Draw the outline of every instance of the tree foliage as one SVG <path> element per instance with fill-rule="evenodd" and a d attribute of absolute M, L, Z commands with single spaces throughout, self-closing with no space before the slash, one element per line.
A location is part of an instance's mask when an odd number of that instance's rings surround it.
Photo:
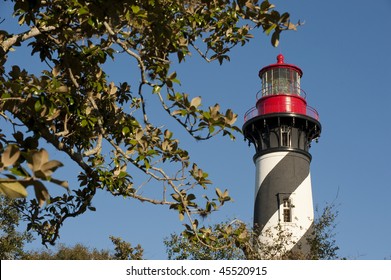
<path fill-rule="evenodd" d="M 196 260 L 233 260 L 238 259 L 255 260 L 259 259 L 274 260 L 295 260 L 299 259 L 324 260 L 339 259 L 337 252 L 339 248 L 336 244 L 335 236 L 336 220 L 338 213 L 335 204 L 330 204 L 325 207 L 320 214 L 317 208 L 318 217 L 315 219 L 312 234 L 308 236 L 306 241 L 310 250 L 301 250 L 304 248 L 300 248 L 293 250 L 288 250 L 296 244 L 292 239 L 291 234 L 279 226 L 268 237 L 273 241 L 266 243 L 260 243 L 257 232 L 238 220 L 221 223 L 212 227 L 212 231 L 208 231 L 210 243 L 207 245 L 199 242 L 195 239 L 186 238 L 186 233 L 178 234 L 171 234 L 164 242 L 169 260 L 183 260 L 187 259 Z M 205 231 L 200 231 L 205 234 Z"/>
<path fill-rule="evenodd" d="M 114 253 L 109 250 L 99 250 L 95 248 L 90 248 L 80 243 L 73 246 L 67 246 L 63 244 L 58 245 L 55 251 L 48 249 L 37 251 L 28 251 L 23 254 L 23 259 L 26 260 L 141 260 L 143 257 L 143 251 L 139 244 L 134 249 L 130 243 L 124 241 L 120 238 L 110 236 L 112 242 L 115 247 L 114 249 L 115 253 Z"/>
<path fill-rule="evenodd" d="M 77 244 L 73 246 L 67 246 L 63 244 L 60 244 L 55 247 L 55 250 L 50 249 L 36 250 L 30 251 L 25 253 L 23 257 L 24 260 L 106 260 L 110 259 L 110 252 L 107 250 L 99 250 L 95 248 L 91 249 L 86 246 L 82 244 Z"/>
<path fill-rule="evenodd" d="M 174 135 L 175 125 L 171 128 L 150 121 L 150 111 L 145 101 L 146 95 L 156 99 L 161 104 L 161 111 L 197 140 L 206 140 L 219 134 L 233 138 L 240 129 L 234 125 L 238 116 L 229 109 L 223 111 L 218 104 L 205 106 L 199 96 L 194 97 L 178 90 L 179 76 L 171 67 L 173 63 L 183 63 L 190 54 L 198 54 L 207 62 L 216 61 L 221 64 L 228 59 L 231 48 L 245 44 L 253 37 L 252 32 L 259 30 L 271 36 L 272 45 L 277 45 L 281 31 L 297 28 L 290 22 L 288 13 L 279 13 L 269 1 L 245 0 L 184 0 L 121 0 L 115 1 L 93 0 L 47 0 L 43 1 L 11 0 L 14 10 L 13 16 L 18 19 L 20 33 L 0 29 L 0 120 L 12 128 L 0 132 L 0 192 L 14 198 L 27 197 L 26 187 L 33 187 L 36 198 L 30 201 L 20 200 L 18 208 L 28 222 L 28 228 L 37 232 L 45 243 L 54 244 L 58 237 L 60 228 L 66 219 L 77 216 L 94 209 L 92 202 L 97 190 L 107 191 L 114 196 L 130 197 L 145 202 L 164 205 L 178 212 L 180 219 L 187 218 L 187 236 L 207 244 L 209 240 L 201 232 L 194 214 L 208 215 L 230 200 L 229 191 L 216 188 L 215 198 L 199 195 L 212 183 L 208 178 L 208 173 L 190 159 L 190 152 L 180 146 L 180 141 Z M 78 176 L 79 185 L 70 187 L 66 180 L 55 179 L 52 174 L 64 164 L 48 153 L 49 149 L 42 147 L 43 143 L 49 143 L 52 149 L 65 153 L 82 171 Z M 129 80 L 116 82 L 110 79 L 106 62 L 121 60 L 136 61 L 136 68 L 129 62 Z M 26 65 L 12 63 L 21 47 L 31 49 L 31 55 L 40 57 L 39 72 L 29 72 Z M 67 189 L 62 195 L 52 195 L 46 187 L 50 182 Z M 162 186 L 149 196 L 143 190 L 153 183 Z M 142 183 L 135 180 L 141 172 L 144 177 Z M 136 75 L 139 83 L 132 82 Z"/>
<path fill-rule="evenodd" d="M 243 234 L 243 224 L 236 220 L 232 222 L 221 223 L 214 226 L 206 232 L 206 230 L 201 230 L 202 234 L 208 233 L 208 240 L 211 240 L 210 247 L 204 244 L 195 239 L 192 240 L 187 238 L 184 234 L 172 234 L 167 238 L 164 241 L 166 248 L 167 255 L 169 260 L 233 260 L 246 259 L 245 253 L 241 248 L 243 242 L 236 242 L 238 239 L 238 235 Z M 228 234 L 224 235 L 220 233 L 227 232 Z"/>
<path fill-rule="evenodd" d="M 337 252 L 339 248 L 336 244 L 335 236 L 336 220 L 338 213 L 336 209 L 336 205 L 334 203 L 326 205 L 321 214 L 317 217 L 312 234 L 307 241 L 311 248 L 311 259 L 326 259 L 326 260 L 339 258 Z"/>
<path fill-rule="evenodd" d="M 32 240 L 32 235 L 27 232 L 19 232 L 18 229 L 20 219 L 20 215 L 17 211 L 13 206 L 14 202 L 11 199 L 4 196 L 0 196 L 0 259 L 3 260 L 17 259 L 21 258 L 24 254 L 24 245 Z"/>

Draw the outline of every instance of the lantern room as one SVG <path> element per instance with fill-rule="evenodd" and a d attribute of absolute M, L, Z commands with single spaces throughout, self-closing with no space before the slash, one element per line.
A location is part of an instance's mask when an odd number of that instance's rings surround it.
<path fill-rule="evenodd" d="M 300 79 L 302 75 L 302 72 L 300 68 L 294 65 L 284 63 L 284 56 L 281 54 L 277 56 L 277 63 L 265 67 L 260 70 L 259 75 L 262 81 L 262 88 L 257 97 L 258 100 L 256 106 L 259 115 L 287 112 L 291 113 L 306 114 L 307 108 L 307 104 L 305 98 L 305 94 L 300 87 Z"/>
<path fill-rule="evenodd" d="M 293 151 L 306 155 L 310 160 L 311 156 L 309 153 L 310 144 L 313 139 L 317 139 L 320 135 L 321 129 L 318 112 L 313 108 L 307 105 L 306 97 L 304 92 L 300 86 L 300 80 L 303 74 L 300 68 L 294 65 L 285 63 L 283 55 L 277 55 L 277 63 L 266 66 L 260 70 L 259 75 L 262 81 L 262 86 L 257 95 L 256 106 L 247 111 L 244 117 L 245 122 L 243 126 L 243 132 L 246 139 L 255 146 L 256 152 L 255 158 L 269 153 L 273 153 L 277 151 Z"/>

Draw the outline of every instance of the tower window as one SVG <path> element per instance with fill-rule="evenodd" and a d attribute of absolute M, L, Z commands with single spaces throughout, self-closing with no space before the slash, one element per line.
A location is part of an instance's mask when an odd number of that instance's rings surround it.
<path fill-rule="evenodd" d="M 283 222 L 292 222 L 291 207 L 291 201 L 287 198 L 283 200 Z"/>
<path fill-rule="evenodd" d="M 284 147 L 290 147 L 291 145 L 291 138 L 290 127 L 284 125 L 279 129 L 281 129 L 280 134 L 280 145 Z"/>

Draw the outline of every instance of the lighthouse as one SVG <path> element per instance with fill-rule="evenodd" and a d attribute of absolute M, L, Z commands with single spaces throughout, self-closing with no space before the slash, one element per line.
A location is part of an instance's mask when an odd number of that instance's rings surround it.
<path fill-rule="evenodd" d="M 253 158 L 256 167 L 254 213 L 254 226 L 261 244 L 272 245 L 281 233 L 288 238 L 286 251 L 299 250 L 305 253 L 309 250 L 307 239 L 312 231 L 314 216 L 310 170 L 311 155 L 309 151 L 312 141 L 320 137 L 321 129 L 318 112 L 313 108 L 307 105 L 306 94 L 301 87 L 302 70 L 295 65 L 285 63 L 283 54 L 278 54 L 276 63 L 260 69 L 259 76 L 262 82 L 261 90 L 257 94 L 256 105 L 246 113 L 243 128 L 244 138 L 255 147 L 255 154 Z"/>

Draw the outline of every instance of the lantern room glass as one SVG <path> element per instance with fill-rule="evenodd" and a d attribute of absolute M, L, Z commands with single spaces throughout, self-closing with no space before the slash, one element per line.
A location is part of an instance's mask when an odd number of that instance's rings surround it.
<path fill-rule="evenodd" d="M 293 69 L 289 68 L 274 68 L 264 72 L 262 76 L 262 96 L 274 95 L 279 94 L 283 94 L 300 95 L 300 77 L 298 72 Z"/>

